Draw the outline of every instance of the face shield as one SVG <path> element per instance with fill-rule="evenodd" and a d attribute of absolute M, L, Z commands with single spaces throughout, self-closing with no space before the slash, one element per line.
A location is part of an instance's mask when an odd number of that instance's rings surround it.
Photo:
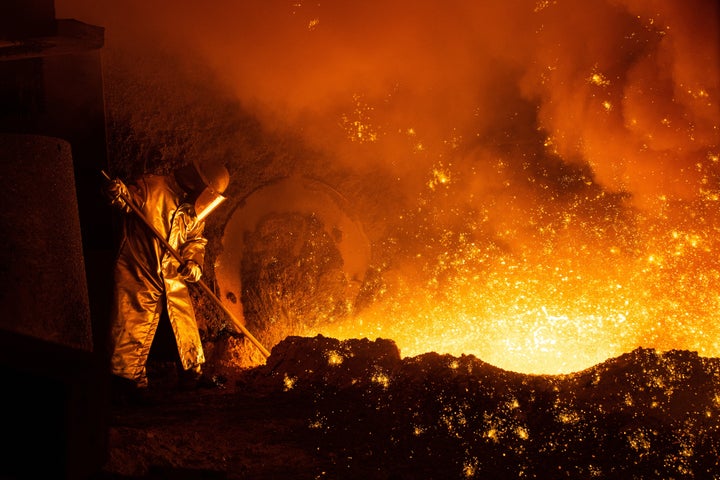
<path fill-rule="evenodd" d="M 204 189 L 195 201 L 195 209 L 198 221 L 200 221 L 204 219 L 222 203 L 227 198 L 222 195 L 211 188 Z"/>
<path fill-rule="evenodd" d="M 229 183 L 229 172 L 225 166 L 215 163 L 206 163 L 200 164 L 194 161 L 193 166 L 197 175 L 202 182 L 204 188 L 198 196 L 194 204 L 195 210 L 198 220 L 203 220 L 227 198 L 222 195 Z"/>

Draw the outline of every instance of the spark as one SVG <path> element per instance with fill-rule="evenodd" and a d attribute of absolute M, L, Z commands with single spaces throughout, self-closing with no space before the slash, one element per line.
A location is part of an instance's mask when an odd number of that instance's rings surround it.
<path fill-rule="evenodd" d="M 428 183 L 428 187 L 433 190 L 439 186 L 443 186 L 449 184 L 451 180 L 450 173 L 441 165 L 440 165 L 432 169 L 432 177 Z"/>
<path fill-rule="evenodd" d="M 546 9 L 556 4 L 556 0 L 538 0 L 535 5 L 534 10 L 535 14 Z"/>
<path fill-rule="evenodd" d="M 342 364 L 344 360 L 344 357 L 339 353 L 336 351 L 332 350 L 327 352 L 326 351 L 326 355 L 328 362 L 329 365 L 336 366 Z"/>
<path fill-rule="evenodd" d="M 478 468 L 478 463 L 477 459 L 471 459 L 473 460 L 466 461 L 463 466 L 463 473 L 465 477 L 470 478 L 474 478 L 477 472 Z"/>
<path fill-rule="evenodd" d="M 580 415 L 576 412 L 565 411 L 560 413 L 557 417 L 560 422 L 564 424 L 573 424 L 577 423 L 581 420 Z"/>
<path fill-rule="evenodd" d="M 297 378 L 293 377 L 290 377 L 286 374 L 283 379 L 284 389 L 284 391 L 288 391 L 294 388 Z"/>
<path fill-rule="evenodd" d="M 341 125 L 345 131 L 348 139 L 352 142 L 362 143 L 375 142 L 378 140 L 379 130 L 372 124 L 371 119 L 373 114 L 374 108 L 365 102 L 362 95 L 354 93 L 353 98 L 354 108 L 351 114 L 343 114 L 341 117 Z"/>
<path fill-rule="evenodd" d="M 605 76 L 600 73 L 594 73 L 590 76 L 589 80 L 591 84 L 598 86 L 609 86 L 610 82 Z"/>
<path fill-rule="evenodd" d="M 390 378 L 384 373 L 380 372 L 376 372 L 372 375 L 371 380 L 372 382 L 381 385 L 384 389 L 388 389 L 390 382 Z"/>

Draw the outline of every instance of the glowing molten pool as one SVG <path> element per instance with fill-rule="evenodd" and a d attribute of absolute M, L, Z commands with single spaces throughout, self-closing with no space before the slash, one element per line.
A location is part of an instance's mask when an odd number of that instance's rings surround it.
<path fill-rule="evenodd" d="M 641 346 L 660 350 L 687 349 L 705 356 L 720 356 L 718 230 L 715 221 L 716 200 L 710 197 L 701 202 L 672 204 L 660 198 L 657 210 L 664 215 L 652 218 L 630 207 L 621 219 L 616 215 L 589 215 L 587 205 L 598 201 L 581 196 L 584 207 L 567 208 L 548 216 L 548 206 L 527 207 L 523 215 L 509 216 L 500 225 L 487 218 L 476 223 L 466 222 L 460 232 L 446 229 L 448 209 L 432 207 L 406 220 L 416 227 L 409 236 L 427 248 L 411 247 L 413 253 L 397 271 L 387 269 L 386 280 L 375 296 L 374 303 L 354 317 L 322 327 L 319 333 L 339 338 L 388 338 L 396 341 L 403 357 L 431 351 L 456 355 L 471 354 L 501 368 L 524 373 L 553 374 L 576 372 Z M 423 229 L 421 218 L 441 229 L 436 235 Z"/>
<path fill-rule="evenodd" d="M 412 356 L 431 351 L 456 355 L 470 354 L 499 367 L 518 372 L 547 374 L 567 373 L 581 370 L 640 346 L 661 349 L 689 349 L 705 356 L 719 356 L 720 350 L 716 292 L 691 293 L 692 299 L 685 298 L 683 293 L 672 294 L 675 285 L 667 285 L 669 295 L 658 298 L 649 290 L 662 287 L 647 284 L 633 285 L 637 278 L 621 283 L 584 280 L 581 275 L 571 280 L 556 271 L 561 286 L 540 285 L 545 280 L 504 278 L 497 276 L 482 281 L 483 288 L 469 286 L 452 292 L 444 305 L 410 287 L 403 300 L 395 300 L 375 306 L 349 321 L 324 327 L 320 333 L 338 338 L 388 338 L 396 341 L 403 356 Z M 567 298 L 564 289 L 585 289 L 575 298 Z M 687 303 L 704 300 L 706 304 L 692 305 Z M 588 283 L 582 286 L 572 285 L 572 281 Z M 527 290 L 547 290 L 541 293 Z"/>

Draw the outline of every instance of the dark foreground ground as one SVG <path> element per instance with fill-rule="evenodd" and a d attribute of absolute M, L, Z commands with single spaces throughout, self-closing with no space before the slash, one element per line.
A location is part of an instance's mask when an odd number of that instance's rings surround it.
<path fill-rule="evenodd" d="M 699 358 L 694 352 L 639 349 L 574 375 L 562 376 L 529 376 L 502 371 L 471 356 L 456 357 L 433 354 L 401 359 L 393 342 L 290 337 L 275 347 L 266 365 L 247 371 L 215 388 L 183 391 L 158 385 L 145 402 L 114 405 L 110 423 L 108 459 L 100 479 L 110 479 L 505 479 L 528 478 L 542 479 L 720 479 L 720 359 Z"/>

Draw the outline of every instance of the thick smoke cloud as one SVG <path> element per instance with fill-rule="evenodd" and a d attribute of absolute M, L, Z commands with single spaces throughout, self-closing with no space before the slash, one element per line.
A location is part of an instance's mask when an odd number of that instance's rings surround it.
<path fill-rule="evenodd" d="M 655 195 L 695 196 L 701 183 L 715 177 L 717 168 L 719 70 L 717 4 L 710 0 L 685 2 L 632 0 L 470 2 L 466 1 L 360 2 L 254 1 L 170 2 L 59 0 L 57 13 L 106 26 L 108 48 L 144 50 L 156 48 L 172 55 L 204 62 L 248 108 L 257 113 L 270 128 L 280 127 L 302 132 L 309 143 L 329 150 L 339 160 L 360 168 L 382 168 L 398 174 L 429 169 L 439 157 L 451 155 L 449 144 L 467 152 L 487 139 L 487 132 L 503 128 L 515 131 L 509 142 L 537 142 L 532 130 L 541 131 L 549 148 L 567 162 L 587 164 L 604 189 L 631 192 L 641 204 Z M 527 101 L 537 107 L 536 119 L 516 116 Z M 349 141 L 374 143 L 371 155 L 348 146 Z"/>
<path fill-rule="evenodd" d="M 637 347 L 690 348 L 712 356 L 720 354 L 716 316 L 720 303 L 710 285 L 720 274 L 716 253 L 717 201 L 720 197 L 720 39 L 717 2 L 710 0 L 614 0 L 402 1 L 310 2 L 303 0 L 210 1 L 56 0 L 57 15 L 105 26 L 108 66 L 124 60 L 123 76 L 134 77 L 133 66 L 169 57 L 168 66 L 183 66 L 177 80 L 212 86 L 240 103 L 267 132 L 291 132 L 323 160 L 312 173 L 318 178 L 329 169 L 359 180 L 346 181 L 381 256 L 375 262 L 411 292 L 433 290 L 451 300 L 462 297 L 471 301 L 446 308 L 449 318 L 467 317 L 461 336 L 472 330 L 483 340 L 494 334 L 509 347 L 479 352 L 483 359 L 535 349 L 553 357 L 566 346 L 569 352 L 597 350 L 590 362 Z M 395 297 L 405 315 L 416 303 Z M 567 346 L 553 337 L 555 331 L 574 339 Z M 151 99 L 155 92 L 141 90 L 138 98 Z M 197 118 L 174 118 L 175 122 L 199 123 Z M 591 340 L 576 342 L 580 330 Z M 418 307 L 417 317 L 432 317 Z M 137 100 L 113 106 L 139 105 Z"/>
<path fill-rule="evenodd" d="M 540 35 L 542 45 L 536 50 L 539 67 L 552 70 L 546 73 L 548 82 L 536 83 L 544 72 L 531 72 L 529 76 L 530 91 L 538 96 L 540 105 L 540 125 L 552 135 L 563 158 L 578 157 L 590 164 L 601 183 L 614 190 L 627 190 L 642 200 L 648 195 L 689 196 L 697 194 L 702 179 L 715 176 L 718 135 L 718 30 L 716 6 L 711 2 L 626 2 L 614 2 L 610 5 L 594 2 L 595 8 L 577 5 L 571 21 L 555 19 L 546 36 Z"/>

